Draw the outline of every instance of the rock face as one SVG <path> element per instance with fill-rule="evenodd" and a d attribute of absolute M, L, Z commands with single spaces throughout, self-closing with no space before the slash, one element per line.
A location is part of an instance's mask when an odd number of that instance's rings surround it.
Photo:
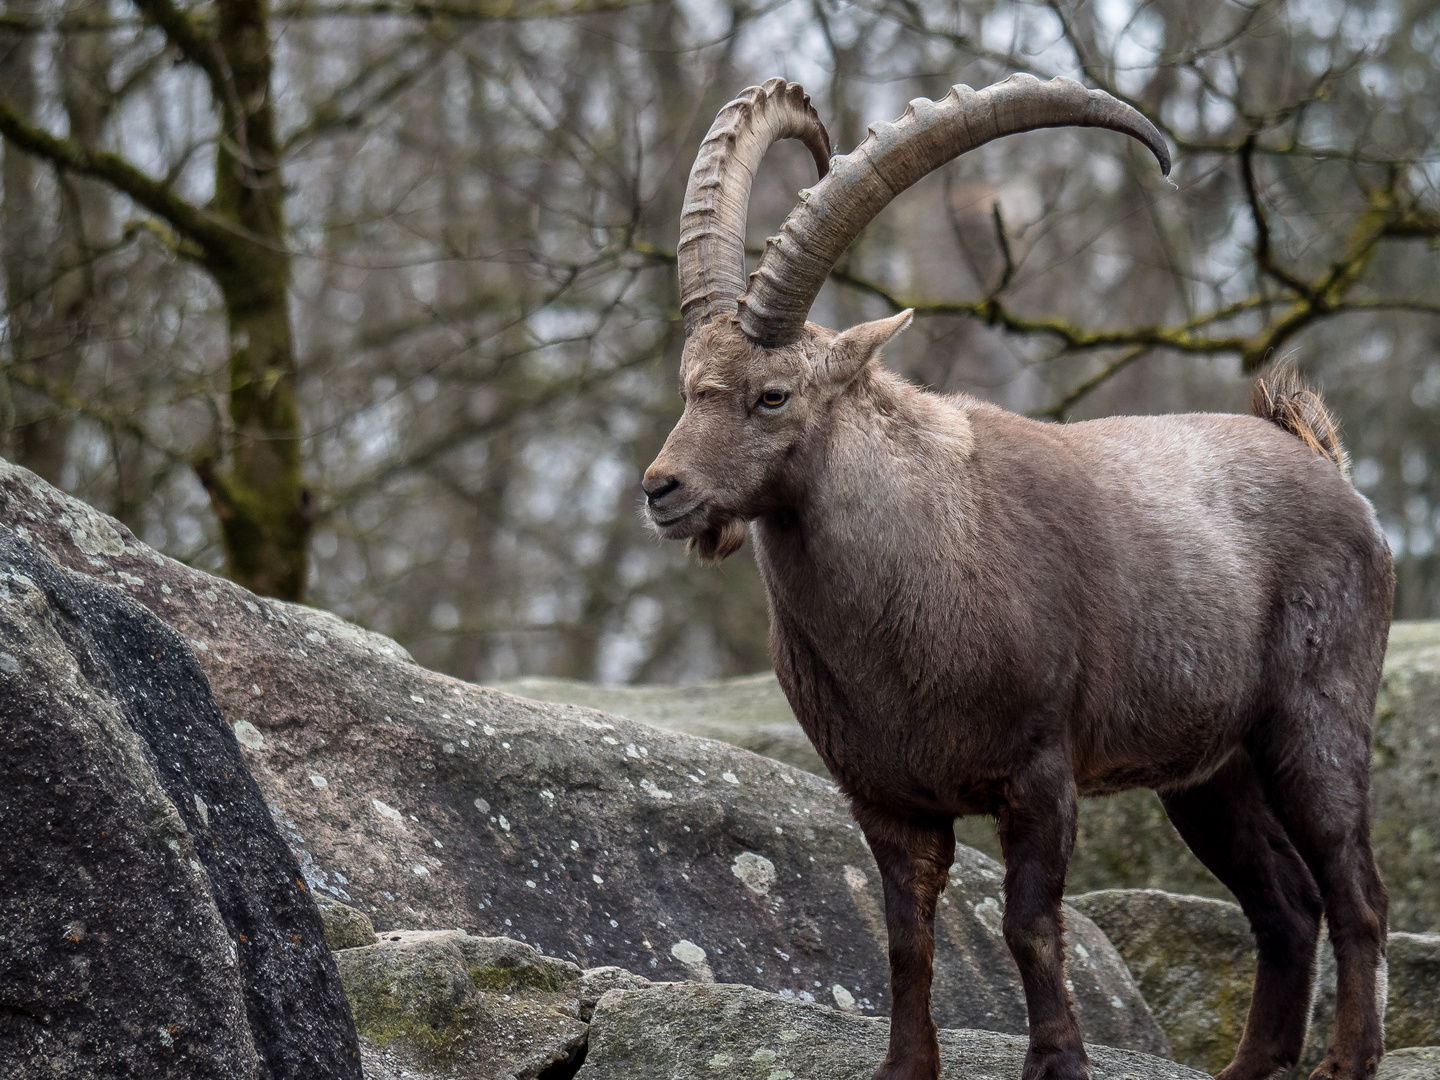
<path fill-rule="evenodd" d="M 1247 921 L 1237 904 L 1205 898 L 1177 895 L 1154 890 L 1108 890 L 1070 898 L 1071 904 L 1094 920 L 1120 950 L 1154 1014 L 1165 1029 L 1176 1060 L 1216 1074 L 1228 1063 L 1242 1034 L 1256 967 L 1254 944 Z M 1388 1049 L 1440 1044 L 1440 935 L 1391 932 L 1389 944 L 1389 994 L 1385 1020 Z M 1316 999 L 1307 1049 L 1294 1075 L 1304 1078 L 1323 1056 L 1332 1033 L 1335 1004 L 1335 967 L 1328 941 L 1322 939 Z"/>
<path fill-rule="evenodd" d="M 345 997 L 297 863 L 278 832 L 185 641 L 119 589 L 64 570 L 0 524 L 0 813 L 7 832 L 0 844 L 0 1074 L 9 1077 L 173 1077 L 283 1078 L 360 1076 L 358 1053 Z"/>
<path fill-rule="evenodd" d="M 1440 621 L 1398 622 L 1393 626 L 1377 708 L 1372 777 L 1375 811 L 1372 842 L 1391 897 L 1391 926 L 1408 932 L 1440 932 L 1440 743 Z M 825 777 L 826 771 L 799 727 L 773 675 L 765 674 L 678 687 L 612 687 L 562 679 L 528 678 L 503 684 L 512 692 L 541 700 L 585 705 L 671 729 L 722 740 L 776 758 Z M 1111 888 L 1150 888 L 1231 900 L 1228 890 L 1194 857 L 1171 826 L 1159 801 L 1150 791 L 1134 791 L 1107 798 L 1081 800 L 1077 845 L 1068 876 L 1068 892 L 1080 893 Z M 957 839 L 998 859 L 1001 852 L 990 821 L 977 818 L 957 822 Z"/>
<path fill-rule="evenodd" d="M 589 1051 L 576 1080 L 716 1080 L 785 1080 L 823 1077 L 827 1080 L 868 1080 L 885 1055 L 888 1041 L 888 1021 L 848 1015 L 830 1008 L 781 999 L 742 985 L 661 984 L 636 990 L 610 992 L 600 1000 L 591 1022 Z M 1013 1080 L 1020 1075 L 1027 1043 L 1023 1038 L 983 1031 L 941 1030 L 942 1080 Z M 1100 1046 L 1088 1046 L 1095 1080 L 1206 1080 L 1204 1075 L 1166 1060 Z"/>
<path fill-rule="evenodd" d="M 797 721 L 772 672 L 678 686 L 609 686 L 562 678 L 528 677 L 495 684 L 497 689 L 537 700 L 591 707 L 669 729 L 727 742 L 828 778 L 828 773 Z M 1135 791 L 1104 799 L 1082 799 L 1077 843 L 1068 878 L 1070 892 L 1083 892 L 1115 886 L 1165 887 L 1175 891 L 1229 898 L 1229 892 L 1193 856 L 1171 826 L 1157 798 L 1150 791 Z M 983 817 L 956 821 L 956 839 L 998 860 L 1002 854 L 992 821 Z"/>
<path fill-rule="evenodd" d="M 1378 703 L 1372 767 L 1374 816 L 1372 841 L 1390 896 L 1390 920 L 1392 927 L 1410 931 L 1440 932 L 1440 621 L 1393 624 Z"/>
<path fill-rule="evenodd" d="M 1440 1075 L 1440 1046 L 1408 1048 L 1388 1053 L 1382 1061 L 1376 1075 L 1376 1080 L 1433 1080 Z"/>
<path fill-rule="evenodd" d="M 362 912 L 338 902 L 324 893 L 316 892 L 314 898 L 321 917 L 326 945 L 333 951 L 374 945 L 377 941 L 370 918 Z"/>
<path fill-rule="evenodd" d="M 614 965 L 657 979 L 736 982 L 874 1013 L 888 1012 L 888 972 L 879 875 L 842 798 L 821 778 L 738 749 L 584 709 L 526 701 L 420 669 L 395 643 L 318 611 L 264 599 L 154 554 L 119 525 L 17 468 L 0 468 L 0 516 L 64 563 L 124 590 L 188 638 L 310 887 L 367 913 L 378 928 L 463 929 L 474 935 L 512 937 L 585 968 Z M 1000 866 L 966 849 L 958 857 L 938 917 L 935 1014 L 941 1025 L 1024 1033 L 1026 1018 L 1019 977 L 1000 934 Z M 1114 948 L 1091 922 L 1071 911 L 1071 978 L 1088 1038 L 1111 1045 L 1166 1052 L 1165 1040 Z"/>
<path fill-rule="evenodd" d="M 825 778 L 829 775 L 796 719 L 773 673 L 752 675 L 680 685 L 608 686 L 573 679 L 528 677 L 495 684 L 495 689 L 541 701 L 575 704 L 615 714 L 666 729 L 721 741 L 792 765 Z"/>
<path fill-rule="evenodd" d="M 531 1080 L 549 1067 L 578 1057 L 585 1042 L 587 1026 L 582 1019 L 580 968 L 542 955 L 519 941 L 470 937 L 461 930 L 386 934 L 378 944 L 346 950 L 336 957 L 365 1047 L 366 1077 L 399 1069 L 441 1074 L 460 1080 Z"/>

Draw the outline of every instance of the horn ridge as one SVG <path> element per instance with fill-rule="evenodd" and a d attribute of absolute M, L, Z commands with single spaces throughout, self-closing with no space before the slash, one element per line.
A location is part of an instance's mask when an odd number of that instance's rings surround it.
<path fill-rule="evenodd" d="M 938 101 L 913 99 L 898 120 L 872 125 L 865 140 L 849 154 L 833 158 L 830 171 L 791 212 L 780 229 L 781 242 L 768 245 L 737 306 L 741 328 L 753 340 L 768 346 L 788 344 L 799 336 L 811 306 L 832 267 L 861 230 L 901 192 L 941 165 L 998 137 L 1048 127 L 1073 126 L 1103 127 L 1127 134 L 1145 144 L 1168 176 L 1171 164 L 1168 147 L 1159 131 L 1138 111 L 1107 94 L 1061 76 L 1044 82 L 1032 75 L 1021 73 L 978 91 L 959 83 Z"/>
<path fill-rule="evenodd" d="M 828 171 L 831 148 L 829 137 L 802 86 L 778 77 L 747 88 L 718 112 L 691 169 L 683 206 L 677 259 L 682 313 L 687 337 L 699 324 L 737 312 L 737 299 L 745 290 L 744 236 L 750 192 L 755 172 L 769 147 L 782 138 L 799 138 L 810 150 L 822 179 Z"/>

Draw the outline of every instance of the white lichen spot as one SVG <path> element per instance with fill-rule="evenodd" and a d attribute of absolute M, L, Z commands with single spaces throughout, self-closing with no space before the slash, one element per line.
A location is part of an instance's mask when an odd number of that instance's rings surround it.
<path fill-rule="evenodd" d="M 997 936 L 1003 936 L 1003 913 L 998 900 L 994 897 L 987 897 L 972 906 L 975 916 L 990 933 Z"/>
<path fill-rule="evenodd" d="M 202 864 L 197 860 L 191 857 L 189 864 L 192 870 L 199 872 L 202 870 Z"/>
<path fill-rule="evenodd" d="M 868 885 L 868 880 L 864 872 L 853 866 L 845 865 L 843 869 L 843 875 L 847 888 L 854 892 L 863 889 Z"/>
<path fill-rule="evenodd" d="M 161 584 L 161 593 L 168 596 L 172 594 L 171 588 L 166 584 Z"/>
<path fill-rule="evenodd" d="M 526 887 L 533 889 L 536 888 L 536 884 L 534 880 L 526 879 L 525 883 Z"/>
<path fill-rule="evenodd" d="M 1117 995 L 1113 995 L 1110 999 L 1110 1004 L 1117 1009 L 1121 1009 L 1125 1006 L 1123 1000 Z"/>
<path fill-rule="evenodd" d="M 310 774 L 309 778 L 313 786 L 318 789 L 327 787 L 327 781 L 325 777 L 315 774 Z"/>
<path fill-rule="evenodd" d="M 756 1050 L 751 1056 L 750 1061 L 755 1064 L 763 1066 L 772 1066 L 778 1056 L 775 1051 L 765 1048 L 761 1048 Z"/>
<path fill-rule="evenodd" d="M 243 603 L 247 610 L 254 614 L 260 614 L 260 608 L 253 602 L 246 599 Z"/>
<path fill-rule="evenodd" d="M 409 696 L 411 701 L 418 704 L 424 704 L 425 700 L 422 695 L 410 694 Z"/>
<path fill-rule="evenodd" d="M 727 1054 L 722 1052 L 714 1054 L 707 1063 L 711 1069 L 718 1070 L 728 1068 L 732 1062 L 732 1058 Z"/>
<path fill-rule="evenodd" d="M 765 1080 L 793 1080 L 795 1074 L 787 1068 L 779 1067 L 772 1069 Z"/>
<path fill-rule="evenodd" d="M 611 746 L 619 745 L 618 740 L 609 735 L 602 736 L 602 741 Z"/>
<path fill-rule="evenodd" d="M 569 845 L 572 851 L 577 852 L 580 850 L 580 846 L 577 841 L 573 840 L 569 840 Z"/>
<path fill-rule="evenodd" d="M 429 876 L 429 870 L 422 865 L 417 864 L 412 867 L 412 874 L 419 876 Z"/>
<path fill-rule="evenodd" d="M 745 852 L 737 855 L 732 864 L 732 873 L 752 892 L 758 895 L 767 895 L 776 878 L 776 871 L 774 865 L 768 858 L 753 852 Z"/>
<path fill-rule="evenodd" d="M 477 726 L 476 721 L 467 717 L 464 722 L 468 726 L 473 728 Z"/>
<path fill-rule="evenodd" d="M 787 773 L 782 772 L 780 775 L 781 780 L 788 785 L 793 786 L 795 785 L 795 780 Z"/>
<path fill-rule="evenodd" d="M 1089 957 L 1088 951 L 1083 944 L 1077 942 L 1075 946 L 1075 952 L 1078 958 L 1088 961 Z"/>
<path fill-rule="evenodd" d="M 198 794 L 193 794 L 194 802 L 197 814 L 199 815 L 203 825 L 208 826 L 209 811 L 207 805 Z"/>
<path fill-rule="evenodd" d="M 858 1012 L 856 1000 L 852 993 L 840 984 L 836 984 L 831 987 L 831 994 L 838 1009 L 848 1012 Z"/>
<path fill-rule="evenodd" d="M 143 587 L 145 583 L 143 579 L 137 576 L 121 571 L 118 576 L 122 583 L 134 587 Z"/>
<path fill-rule="evenodd" d="M 490 805 L 484 798 L 476 798 L 474 801 L 474 806 L 483 814 L 488 814 L 490 810 Z"/>
<path fill-rule="evenodd" d="M 189 643 L 191 644 L 193 648 L 199 651 L 208 651 L 208 646 L 203 642 L 197 639 L 190 639 Z"/>
<path fill-rule="evenodd" d="M 447 742 L 442 745 L 442 751 L 446 754 L 456 754 L 456 747 L 454 743 Z"/>
<path fill-rule="evenodd" d="M 252 683 L 251 690 L 252 694 L 258 696 L 262 694 L 261 688 L 256 684 Z"/>
<path fill-rule="evenodd" d="M 305 634 L 305 639 L 317 645 L 325 645 L 327 641 L 324 635 L 315 630 L 311 630 Z"/>
<path fill-rule="evenodd" d="M 538 793 L 542 799 L 553 804 L 555 797 L 553 792 L 547 789 L 543 789 Z"/>
<path fill-rule="evenodd" d="M 248 721 L 242 720 L 235 723 L 234 728 L 234 733 L 237 740 L 242 746 L 252 750 L 259 750 L 263 748 L 264 742 L 263 737 L 257 728 Z"/>
<path fill-rule="evenodd" d="M 705 950 L 689 940 L 683 939 L 673 944 L 670 951 L 673 957 L 688 966 L 706 962 L 707 954 Z"/>
<path fill-rule="evenodd" d="M 730 784 L 738 785 L 740 782 L 737 776 L 732 772 L 726 771 L 721 774 L 721 779 Z"/>
<path fill-rule="evenodd" d="M 17 658 L 8 652 L 0 651 L 0 670 L 7 674 L 14 675 L 20 674 L 21 666 Z"/>
<path fill-rule="evenodd" d="M 219 595 L 212 590 L 208 589 L 202 593 L 205 599 L 213 603 L 219 601 Z"/>
<path fill-rule="evenodd" d="M 372 799 L 372 805 L 376 811 L 385 817 L 398 823 L 403 823 L 403 816 L 401 812 L 381 801 L 377 799 Z"/>
<path fill-rule="evenodd" d="M 604 879 L 598 874 L 592 874 L 592 879 L 596 885 L 604 885 Z"/>
<path fill-rule="evenodd" d="M 482 729 L 484 734 L 488 736 L 494 736 L 496 733 L 496 729 L 489 725 L 484 725 Z"/>
<path fill-rule="evenodd" d="M 503 831 L 510 831 L 511 827 L 510 823 L 503 814 L 498 815 L 498 823 Z"/>
<path fill-rule="evenodd" d="M 641 780 L 639 787 L 648 794 L 657 799 L 666 800 L 673 798 L 673 794 L 669 791 L 659 788 L 654 782 L 647 778 Z"/>

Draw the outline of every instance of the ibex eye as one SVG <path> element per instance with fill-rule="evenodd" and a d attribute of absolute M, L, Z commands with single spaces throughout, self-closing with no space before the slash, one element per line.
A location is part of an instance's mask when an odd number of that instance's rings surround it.
<path fill-rule="evenodd" d="M 765 391 L 761 396 L 760 404 L 768 408 L 778 408 L 788 400 L 789 394 L 783 391 L 774 389 Z"/>

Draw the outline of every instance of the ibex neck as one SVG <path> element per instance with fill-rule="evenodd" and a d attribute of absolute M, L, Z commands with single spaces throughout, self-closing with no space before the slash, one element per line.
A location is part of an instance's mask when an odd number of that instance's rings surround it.
<path fill-rule="evenodd" d="M 953 552 L 956 563 L 964 561 L 974 514 L 967 473 L 974 445 L 966 400 L 942 397 L 922 391 L 887 371 L 864 376 L 866 384 L 852 389 L 836 406 L 824 437 L 806 458 L 794 511 L 761 519 L 757 533 L 757 555 L 773 596 L 827 582 L 827 588 L 850 592 L 882 590 L 884 581 L 904 574 L 917 557 L 933 563 L 938 544 Z"/>

